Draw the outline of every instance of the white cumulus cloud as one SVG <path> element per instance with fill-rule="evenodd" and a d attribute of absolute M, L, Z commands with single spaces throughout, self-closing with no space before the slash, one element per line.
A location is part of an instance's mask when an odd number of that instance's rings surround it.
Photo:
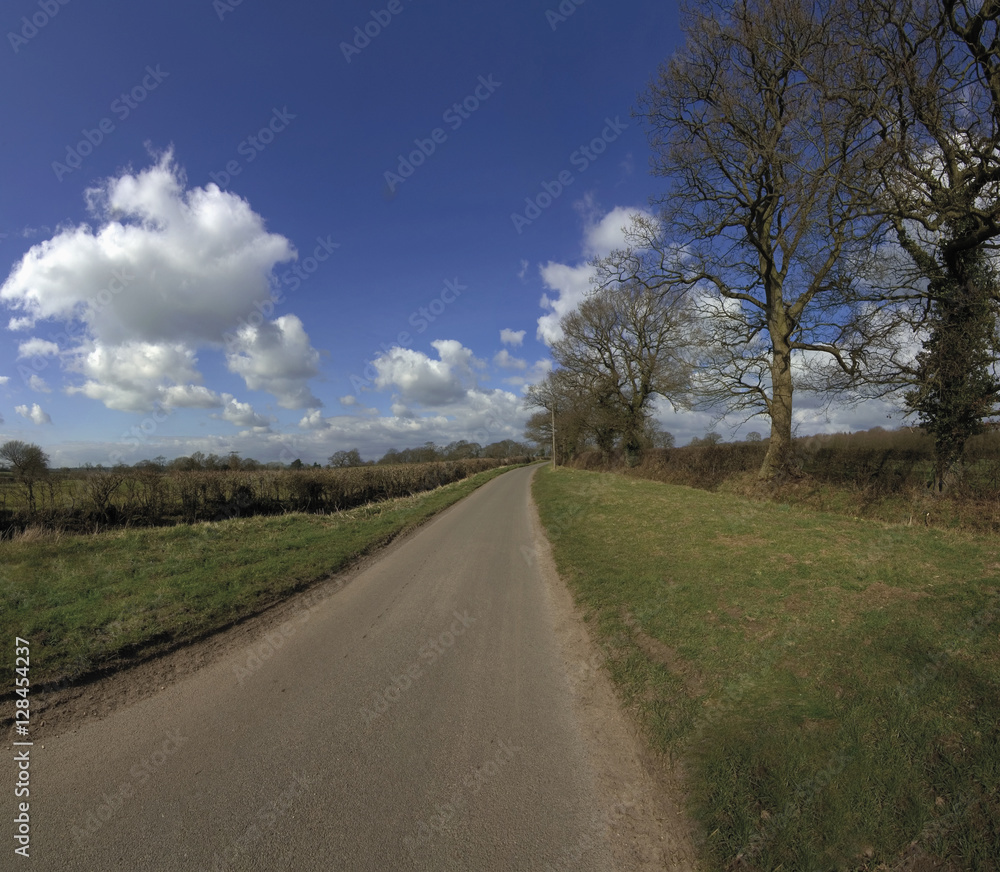
<path fill-rule="evenodd" d="M 37 425 L 52 424 L 51 418 L 48 413 L 44 412 L 36 402 L 30 406 L 26 405 L 19 405 L 15 407 L 15 412 L 19 415 L 31 421 Z"/>
<path fill-rule="evenodd" d="M 347 444 L 364 446 L 363 454 L 377 456 L 389 449 L 422 444 L 429 441 L 444 445 L 459 439 L 464 439 L 484 445 L 505 439 L 522 440 L 527 414 L 520 399 L 510 391 L 470 389 L 462 400 L 448 405 L 442 409 L 421 413 L 402 402 L 393 402 L 390 415 L 342 415 L 324 418 L 318 409 L 309 412 L 300 420 L 299 427 L 306 432 L 304 439 L 321 451 L 330 444 Z"/>
<path fill-rule="evenodd" d="M 602 257 L 617 248 L 622 248 L 626 242 L 626 229 L 632 222 L 632 216 L 638 214 L 649 219 L 653 217 L 647 210 L 625 207 L 616 207 L 599 219 L 588 223 L 585 229 L 583 244 L 583 253 L 587 258 Z"/>
<path fill-rule="evenodd" d="M 67 371 L 83 376 L 83 382 L 69 387 L 114 409 L 144 411 L 159 403 L 200 407 L 223 406 L 217 395 L 200 385 L 202 379 L 195 365 L 195 352 L 202 348 L 222 349 L 235 333 L 235 348 L 227 348 L 230 368 L 244 376 L 250 388 L 274 392 L 281 406 L 300 407 L 316 403 L 304 382 L 318 373 L 317 352 L 311 347 L 300 321 L 290 314 L 246 331 L 246 326 L 260 320 L 254 305 L 270 304 L 275 266 L 296 259 L 297 253 L 288 238 L 268 231 L 263 220 L 242 197 L 213 185 L 189 188 L 184 174 L 169 151 L 142 172 L 127 170 L 85 193 L 94 223 L 65 228 L 29 249 L 0 287 L 0 301 L 18 314 L 8 324 L 10 330 L 26 330 L 44 318 L 76 324 L 70 348 L 33 337 L 20 344 L 21 356 L 61 355 Z"/>
<path fill-rule="evenodd" d="M 551 311 L 538 319 L 537 338 L 549 345 L 563 337 L 559 323 L 563 317 L 575 310 L 593 288 L 594 269 L 588 261 L 605 256 L 615 249 L 623 247 L 626 242 L 625 228 L 631 223 L 631 216 L 638 214 L 648 218 L 653 217 L 644 210 L 617 206 L 598 220 L 589 220 L 584 229 L 582 250 L 585 260 L 574 265 L 553 262 L 549 262 L 540 268 L 540 275 L 547 289 L 540 302 L 541 307 Z"/>
<path fill-rule="evenodd" d="M 199 408 L 206 409 L 219 407 L 221 403 L 220 397 L 213 391 L 202 385 L 185 384 L 166 387 L 160 393 L 161 401 L 164 406 L 175 408 Z"/>
<path fill-rule="evenodd" d="M 249 389 L 269 392 L 276 397 L 280 406 L 291 409 L 316 407 L 323 404 L 309 390 L 308 380 L 319 373 L 319 353 L 313 349 L 300 319 L 294 315 L 286 315 L 258 326 L 244 325 L 230 342 L 227 358 L 228 369 L 244 378 Z"/>
<path fill-rule="evenodd" d="M 51 389 L 43 378 L 36 374 L 32 374 L 28 379 L 28 385 L 30 389 L 38 392 L 51 393 Z"/>
<path fill-rule="evenodd" d="M 483 363 L 474 357 L 473 352 L 455 340 L 437 340 L 431 343 L 439 355 L 439 360 L 432 360 L 428 355 L 415 350 L 399 347 L 394 347 L 380 355 L 373 362 L 376 372 L 375 387 L 379 389 L 395 389 L 403 403 L 416 403 L 426 406 L 446 406 L 462 400 L 470 390 L 476 386 L 474 367 L 481 367 Z"/>
<path fill-rule="evenodd" d="M 176 402 L 184 392 L 171 392 L 169 382 L 180 385 L 201 380 L 194 351 L 183 343 L 155 343 L 135 341 L 114 345 L 93 341 L 85 348 L 81 348 L 70 366 L 85 377 L 84 384 L 70 388 L 69 393 L 79 393 L 103 403 L 109 408 L 125 411 L 144 411 L 152 408 L 158 403 L 166 403 L 168 396 Z"/>
<path fill-rule="evenodd" d="M 20 343 L 18 349 L 18 358 L 43 357 L 54 356 L 59 353 L 59 346 L 54 342 L 34 337 Z"/>
<path fill-rule="evenodd" d="M 250 428 L 257 432 L 265 432 L 271 430 L 271 419 L 256 412 L 249 403 L 237 401 L 232 395 L 223 394 L 224 403 L 221 418 L 239 427 Z"/>
<path fill-rule="evenodd" d="M 502 344 L 509 345 L 512 347 L 518 347 L 522 345 L 526 331 L 523 330 L 517 331 L 505 328 L 500 331 L 501 340 Z"/>
<path fill-rule="evenodd" d="M 30 248 L 0 289 L 0 299 L 29 319 L 78 317 L 87 323 L 94 337 L 112 345 L 125 341 L 168 342 L 181 338 L 218 343 L 226 330 L 251 311 L 254 303 L 270 298 L 270 272 L 276 264 L 294 259 L 295 251 L 287 238 L 266 231 L 263 219 L 238 195 L 220 190 L 214 185 L 186 190 L 184 175 L 167 151 L 156 165 L 136 174 L 126 172 L 87 192 L 88 201 L 99 226 L 96 231 L 88 224 L 62 230 L 55 236 Z"/>
<path fill-rule="evenodd" d="M 494 365 L 505 369 L 526 370 L 528 365 L 526 361 L 522 359 L 514 357 L 504 348 L 494 356 L 493 361 Z"/>
<path fill-rule="evenodd" d="M 502 380 L 506 384 L 526 390 L 528 386 L 541 382 L 554 369 L 554 364 L 552 360 L 548 358 L 544 358 L 537 361 L 526 371 L 519 375 L 508 377 Z"/>
<path fill-rule="evenodd" d="M 588 264 L 573 266 L 550 262 L 541 268 L 540 273 L 546 288 L 555 292 L 554 297 L 545 292 L 540 301 L 541 308 L 552 310 L 538 319 L 537 338 L 550 345 L 562 338 L 561 320 L 581 304 L 592 287 L 593 268 Z"/>
<path fill-rule="evenodd" d="M 328 419 L 324 418 L 319 408 L 308 411 L 300 420 L 298 425 L 301 429 L 308 430 L 321 430 L 326 429 Z"/>

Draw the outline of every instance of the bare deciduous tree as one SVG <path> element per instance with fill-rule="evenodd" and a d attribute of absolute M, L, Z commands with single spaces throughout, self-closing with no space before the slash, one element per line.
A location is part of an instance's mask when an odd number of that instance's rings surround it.
<path fill-rule="evenodd" d="M 356 467 L 364 465 L 363 461 L 357 448 L 348 450 L 339 450 L 333 453 L 328 459 L 328 466 L 335 468 L 341 468 Z"/>
<path fill-rule="evenodd" d="M 578 454 L 592 440 L 609 451 L 613 445 L 614 433 L 607 425 L 599 403 L 599 399 L 582 380 L 568 370 L 558 370 L 550 373 L 543 381 L 529 387 L 524 400 L 526 407 L 542 410 L 529 417 L 524 436 L 538 444 L 550 445 L 552 441 L 552 421 L 555 420 L 555 461 L 559 463 Z"/>
<path fill-rule="evenodd" d="M 46 453 L 37 445 L 17 440 L 11 440 L 0 446 L 0 459 L 7 461 L 13 467 L 15 479 L 25 488 L 29 511 L 35 511 L 35 484 L 47 474 L 49 459 Z"/>
<path fill-rule="evenodd" d="M 760 476 L 768 479 L 792 469 L 791 441 L 796 365 L 807 368 L 814 357 L 833 359 L 848 385 L 863 375 L 865 350 L 844 327 L 852 303 L 851 289 L 875 228 L 864 193 L 864 158 L 872 132 L 868 108 L 851 86 L 852 65 L 838 34 L 845 25 L 841 3 L 800 0 L 713 0 L 685 10 L 686 44 L 661 70 L 640 104 L 653 149 L 654 173 L 670 181 L 660 220 L 638 220 L 626 249 L 615 253 L 601 264 L 605 280 L 640 282 L 653 291 L 670 295 L 686 293 L 701 313 L 700 351 L 694 385 L 705 405 L 769 414 L 772 431 Z"/>
<path fill-rule="evenodd" d="M 84 490 L 97 516 L 107 520 L 112 503 L 112 498 L 129 476 L 128 468 L 120 465 L 110 469 L 99 467 L 88 471 L 84 482 Z"/>
<path fill-rule="evenodd" d="M 651 403 L 657 395 L 675 402 L 687 389 L 687 369 L 681 350 L 687 342 L 687 314 L 680 301 L 651 291 L 637 283 L 626 283 L 618 286 L 600 289 L 561 321 L 563 338 L 553 344 L 552 354 L 555 360 L 590 396 L 596 415 L 594 430 L 600 447 L 606 452 L 618 434 L 627 459 L 633 463 L 644 446 Z"/>

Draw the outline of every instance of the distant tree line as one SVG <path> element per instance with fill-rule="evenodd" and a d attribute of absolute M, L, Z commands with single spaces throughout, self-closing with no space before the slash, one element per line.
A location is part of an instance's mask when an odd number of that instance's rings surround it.
<path fill-rule="evenodd" d="M 328 459 L 326 466 L 330 468 L 345 468 L 379 464 L 403 464 L 483 458 L 500 459 L 527 456 L 535 452 L 529 443 L 504 440 L 484 446 L 477 443 L 460 440 L 441 447 L 430 441 L 418 447 L 399 450 L 391 449 L 377 460 L 363 460 L 357 448 L 335 451 Z M 133 468 L 157 471 L 242 471 L 322 468 L 317 461 L 310 464 L 298 459 L 288 463 L 259 461 L 255 459 L 242 457 L 235 450 L 225 455 L 197 451 L 169 460 L 164 456 L 143 459 L 133 464 Z M 5 462 L 13 468 L 21 480 L 34 482 L 48 470 L 49 458 L 38 446 L 12 440 L 0 448 L 0 463 Z M 103 468 L 87 462 L 81 469 L 88 470 Z"/>
<path fill-rule="evenodd" d="M 390 449 L 376 463 L 381 464 L 402 464 L 473 459 L 479 458 L 504 459 L 532 455 L 535 451 L 530 444 L 507 439 L 483 446 L 478 443 L 461 440 L 452 442 L 443 447 L 429 441 L 420 447 L 400 450 Z M 342 453 L 339 452 L 330 457 L 330 464 L 335 466 L 334 460 Z M 355 463 L 341 465 L 359 465 Z M 352 455 L 357 456 L 356 449 Z"/>
<path fill-rule="evenodd" d="M 297 461 L 290 464 L 263 464 L 233 452 L 225 457 L 198 452 L 169 462 L 163 457 L 110 467 L 87 465 L 79 470 L 49 470 L 49 457 L 36 445 L 11 440 L 0 447 L 0 465 L 9 467 L 0 474 L 0 539 L 7 533 L 34 526 L 84 532 L 118 526 L 171 524 L 296 511 L 329 513 L 431 489 L 498 466 L 531 461 L 527 447 L 510 441 L 483 447 L 468 443 L 455 443 L 440 450 L 430 443 L 412 452 L 390 452 L 377 463 L 362 463 L 357 449 L 333 454 L 326 468 Z"/>

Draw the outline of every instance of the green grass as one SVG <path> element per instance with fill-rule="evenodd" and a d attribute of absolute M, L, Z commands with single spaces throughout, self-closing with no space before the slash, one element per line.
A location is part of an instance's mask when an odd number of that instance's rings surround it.
<path fill-rule="evenodd" d="M 256 613 L 291 594 L 329 576 L 454 503 L 510 467 L 487 471 L 417 496 L 392 500 L 332 515 L 290 514 L 278 517 L 257 517 L 166 528 L 115 531 L 95 536 L 43 535 L 35 539 L 0 542 L 0 639 L 7 640 L 8 675 L 13 675 L 13 640 L 17 635 L 30 641 L 32 687 L 74 679 L 185 644 Z"/>
<path fill-rule="evenodd" d="M 996 538 L 957 531 L 886 525 L 607 474 L 544 469 L 535 476 L 534 492 L 560 568 L 606 649 L 609 669 L 657 749 L 679 759 L 688 775 L 689 802 L 703 832 L 706 862 L 711 869 L 877 869 L 898 859 L 904 850 L 950 859 L 966 870 L 1000 869 L 1000 561 Z"/>

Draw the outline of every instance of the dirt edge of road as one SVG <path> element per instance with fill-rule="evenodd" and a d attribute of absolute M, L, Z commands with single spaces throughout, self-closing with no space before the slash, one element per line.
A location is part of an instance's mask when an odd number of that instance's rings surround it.
<path fill-rule="evenodd" d="M 558 641 L 566 665 L 589 759 L 594 767 L 604 809 L 603 815 L 617 870 L 635 872 L 678 870 L 697 872 L 701 869 L 696 846 L 696 828 L 684 810 L 681 770 L 651 751 L 633 720 L 627 714 L 603 665 L 603 654 L 594 642 L 565 582 L 559 577 L 534 501 L 529 499 L 534 533 L 534 556 L 547 586 Z M 575 867 L 571 858 L 567 858 L 566 870 Z"/>

